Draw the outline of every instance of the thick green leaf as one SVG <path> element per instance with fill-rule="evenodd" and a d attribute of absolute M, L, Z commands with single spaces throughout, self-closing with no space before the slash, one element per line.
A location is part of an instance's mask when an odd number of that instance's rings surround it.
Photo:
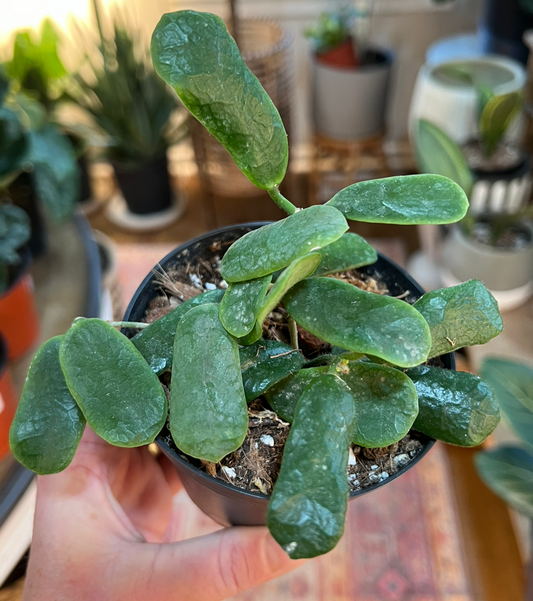
<path fill-rule="evenodd" d="M 0 107 L 0 179 L 4 178 L 11 172 L 17 170 L 22 170 L 26 157 L 28 149 L 28 139 L 23 127 L 18 117 L 15 112 L 6 107 Z"/>
<path fill-rule="evenodd" d="M 478 473 L 487 486 L 507 503 L 523 514 L 533 518 L 533 456 L 527 451 L 519 447 L 509 446 L 503 446 L 495 449 L 481 452 L 476 455 L 475 462 Z"/>
<path fill-rule="evenodd" d="M 377 253 L 374 248 L 370 245 L 360 236 L 349 232 L 344 234 L 336 241 L 318 250 L 322 258 L 321 262 L 314 274 L 317 276 L 321 276 L 360 267 L 374 263 L 377 259 Z"/>
<path fill-rule="evenodd" d="M 435 357 L 468 346 L 484 344 L 501 333 L 503 325 L 497 302 L 487 288 L 478 280 L 471 280 L 453 287 L 433 291 L 423 295 L 413 306 L 424 316 L 430 327 L 432 339 L 432 347 L 428 358 Z"/>
<path fill-rule="evenodd" d="M 258 340 L 262 334 L 262 326 L 264 321 L 268 315 L 278 304 L 287 292 L 297 283 L 312 274 L 320 262 L 321 258 L 319 254 L 315 252 L 299 258 L 294 261 L 282 272 L 266 297 L 257 315 L 257 319 L 253 330 L 246 336 L 238 341 L 240 344 L 247 345 L 252 344 Z"/>
<path fill-rule="evenodd" d="M 0 207 L 0 263 L 7 265 L 17 264 L 21 260 L 17 251 L 26 243 L 30 236 L 31 226 L 29 218 L 25 211 L 17 206 L 3 203 Z"/>
<path fill-rule="evenodd" d="M 184 302 L 169 313 L 151 324 L 141 331 L 131 341 L 140 352 L 151 368 L 158 375 L 172 366 L 174 340 L 178 323 L 187 312 L 196 306 L 203 304 L 220 302 L 224 294 L 224 290 L 212 290 L 199 295 Z"/>
<path fill-rule="evenodd" d="M 243 347 L 239 349 L 243 382 L 246 399 L 249 403 L 257 398 L 275 384 L 290 374 L 298 372 L 306 361 L 300 352 L 281 342 L 269 340 L 261 340 L 255 344 Z"/>
<path fill-rule="evenodd" d="M 152 36 L 151 49 L 152 60 L 157 73 L 175 90 L 185 106 L 228 151 L 241 171 L 259 188 L 269 190 L 280 184 L 284 177 L 288 162 L 288 148 L 287 135 L 277 110 L 257 79 L 245 64 L 235 43 L 229 34 L 223 21 L 215 15 L 187 10 L 166 14 L 162 17 Z"/>
<path fill-rule="evenodd" d="M 481 113 L 479 121 L 479 130 L 485 146 L 485 151 L 487 155 L 493 154 L 512 121 L 517 116 L 523 105 L 523 95 L 519 92 L 513 92 L 503 95 L 492 95 L 485 104 Z"/>
<path fill-rule="evenodd" d="M 317 377 L 328 372 L 329 366 L 322 366 L 303 369 L 296 373 L 285 378 L 278 383 L 267 390 L 265 396 L 272 409 L 284 420 L 290 423 L 293 421 L 297 403 L 306 387 Z"/>
<path fill-rule="evenodd" d="M 473 185 L 473 176 L 459 146 L 442 130 L 426 120 L 419 120 L 415 137 L 415 147 L 418 166 L 420 171 L 427 174 L 437 174 L 448 177 L 459 185 L 469 198 Z"/>
<path fill-rule="evenodd" d="M 179 322 L 175 339 L 170 402 L 170 430 L 177 447 L 189 455 L 216 463 L 226 455 L 240 447 L 246 435 L 248 427 L 247 405 L 242 381 L 238 345 L 220 323 L 217 304 L 205 304 L 191 309 Z"/>
<path fill-rule="evenodd" d="M 511 426 L 522 440 L 533 448 L 533 370 L 530 366 L 503 359 L 490 358 L 483 361 L 481 368 L 481 377 L 491 386 L 503 414 Z"/>
<path fill-rule="evenodd" d="M 467 447 L 477 446 L 494 430 L 501 418 L 498 405 L 489 386 L 479 378 L 469 373 L 452 371 L 440 368 L 421 366 L 406 372 L 413 381 L 418 394 L 419 414 L 414 424 L 413 428 L 427 435 L 451 444 Z"/>
<path fill-rule="evenodd" d="M 304 328 L 321 339 L 351 351 L 373 355 L 400 367 L 413 367 L 425 361 L 431 346 L 431 337 L 429 327 L 425 320 L 413 307 L 401 300 L 364 291 L 346 282 L 331 278 L 308 278 L 291 289 L 284 298 L 284 304 L 291 317 Z"/>
<path fill-rule="evenodd" d="M 326 374 L 318 377 L 306 388 L 297 405 L 293 423 L 284 449 L 281 467 L 267 510 L 267 525 L 272 535 L 292 559 L 311 557 L 323 554 L 332 549 L 343 534 L 349 490 L 346 472 L 350 442 L 353 436 L 355 421 L 354 400 L 347 386 L 333 374 Z"/>
<path fill-rule="evenodd" d="M 398 176 L 355 183 L 337 193 L 328 203 L 343 213 L 346 218 L 362 222 L 396 224 L 442 224 L 453 223 L 465 216 L 468 208 L 468 200 L 463 190 L 453 181 L 441 175 L 422 174 L 418 175 Z"/>
<path fill-rule="evenodd" d="M 60 133 L 58 129 L 52 124 L 48 124 L 39 130 L 33 130 L 29 133 L 30 145 L 28 160 L 33 163 L 34 169 L 32 174 L 38 196 L 43 202 L 48 213 L 55 222 L 64 222 L 74 213 L 79 197 L 80 187 L 79 174 L 75 152 L 68 138 Z"/>
<path fill-rule="evenodd" d="M 268 275 L 287 266 L 296 259 L 316 249 L 326 246 L 341 237 L 348 228 L 348 224 L 340 212 L 333 207 L 322 205 L 316 205 L 300 211 L 281 220 L 247 233 L 231 245 L 221 261 L 220 271 L 223 278 L 228 282 L 246 281 Z"/>
<path fill-rule="evenodd" d="M 47 341 L 38 351 L 31 363 L 18 408 L 10 430 L 10 444 L 12 452 L 16 459 L 26 467 L 37 473 L 42 475 L 60 472 L 71 463 L 84 430 L 86 420 L 68 388 L 59 361 L 59 349 L 62 337 L 58 336 Z"/>
<path fill-rule="evenodd" d="M 108 324 L 98 319 L 82 319 L 65 334 L 59 350 L 60 363 L 69 389 L 82 411 L 90 427 L 102 438 L 111 444 L 122 447 L 135 447 L 151 443 L 160 431 L 165 422 L 167 414 L 167 401 L 161 384 L 133 343 Z"/>
<path fill-rule="evenodd" d="M 372 448 L 378 448 L 390 445 L 402 439 L 410 430 L 418 414 L 418 406 L 417 393 L 412 381 L 403 372 L 389 367 L 363 362 L 350 362 L 343 363 L 338 375 L 349 387 L 355 400 L 356 418 L 356 424 L 353 442 L 363 447 Z"/>
<path fill-rule="evenodd" d="M 254 328 L 258 313 L 263 303 L 271 281 L 273 276 L 269 275 L 258 279 L 245 282 L 229 284 L 228 288 L 220 304 L 219 311 L 220 321 L 227 331 L 233 336 L 239 338 L 248 334 Z"/>

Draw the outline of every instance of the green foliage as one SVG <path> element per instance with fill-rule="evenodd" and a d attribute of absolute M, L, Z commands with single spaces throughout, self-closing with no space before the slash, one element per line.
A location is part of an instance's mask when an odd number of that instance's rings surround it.
<path fill-rule="evenodd" d="M 358 182 L 338 192 L 328 203 L 343 213 L 346 218 L 363 222 L 407 225 L 418 224 L 442 224 L 453 223 L 464 217 L 468 208 L 468 200 L 462 188 L 446 177 L 439 175 L 413 175 L 409 176 L 401 176 Z"/>
<path fill-rule="evenodd" d="M 476 454 L 476 465 L 479 475 L 488 486 L 507 503 L 526 516 L 533 517 L 533 369 L 528 365 L 504 359 L 491 358 L 484 360 L 480 372 L 493 389 L 505 419 L 519 437 L 519 442 L 525 446 L 507 445 Z"/>
<path fill-rule="evenodd" d="M 223 21 L 214 15 L 192 11 L 182 11 L 164 15 L 154 31 L 151 47 L 152 59 L 157 72 L 177 93 L 186 107 L 227 150 L 243 173 L 258 187 L 267 190 L 279 185 L 284 178 L 288 162 L 288 150 L 287 135 L 277 110 L 257 79 L 244 63 L 236 44 L 229 34 Z"/>
<path fill-rule="evenodd" d="M 220 268 L 221 275 L 228 282 L 246 281 L 264 276 L 286 267 L 294 260 L 316 249 L 324 247 L 338 239 L 348 228 L 348 224 L 340 212 L 332 206 L 313 206 L 298 212 L 284 219 L 248 233 L 234 243 L 223 257 Z"/>
<path fill-rule="evenodd" d="M 499 312 L 497 302 L 493 296 L 479 280 L 471 280 L 456 286 L 430 292 L 426 294 L 413 305 L 422 314 L 430 326 L 432 341 L 432 347 L 428 357 L 431 358 L 451 352 L 467 346 L 485 344 L 502 332 L 503 328 L 503 322 Z"/>
<path fill-rule="evenodd" d="M 323 54 L 338 47 L 350 39 L 352 27 L 357 14 L 353 9 L 347 7 L 335 12 L 324 12 L 320 15 L 317 23 L 305 30 L 305 36 L 311 40 L 316 53 Z"/>
<path fill-rule="evenodd" d="M 19 249 L 28 241 L 30 234 L 30 224 L 28 216 L 23 210 L 16 206 L 5 204 L 0 204 L 0 295 L 9 287 L 9 266 L 15 265 L 20 262 Z"/>
<path fill-rule="evenodd" d="M 405 373 L 413 380 L 418 394 L 419 414 L 414 424 L 415 429 L 427 435 L 451 444 L 467 447 L 477 446 L 494 430 L 500 420 L 499 408 L 491 389 L 483 380 L 469 373 L 461 372 L 456 373 L 438 368 L 426 366 L 420 366 Z"/>
<path fill-rule="evenodd" d="M 152 443 L 165 422 L 167 411 L 167 401 L 159 381 L 132 343 L 111 326 L 98 319 L 83 319 L 73 325 L 64 336 L 59 349 L 59 359 L 67 386 L 92 430 L 109 443 L 121 447 L 136 447 Z"/>
<path fill-rule="evenodd" d="M 281 468 L 268 508 L 267 522 L 270 532 L 292 559 L 312 557 L 328 552 L 335 546 L 343 533 L 348 497 L 348 484 L 346 473 L 349 444 L 353 436 L 356 416 L 354 399 L 347 386 L 332 374 L 320 375 L 306 388 L 298 402 L 289 436 L 285 444 Z"/>
<path fill-rule="evenodd" d="M 349 232 L 344 234 L 336 241 L 316 251 L 321 255 L 321 261 L 314 275 L 319 276 L 323 276 L 360 267 L 374 263 L 377 259 L 377 254 L 374 248 L 369 244 L 360 236 Z"/>
<path fill-rule="evenodd" d="M 418 123 L 414 138 L 416 155 L 419 168 L 422 173 L 442 175 L 452 180 L 463 189 L 468 198 L 471 194 L 473 183 L 472 174 L 460 148 L 448 135 L 439 128 L 426 120 L 421 119 Z"/>
<path fill-rule="evenodd" d="M 236 342 L 224 329 L 218 317 L 218 304 L 205 304 L 191 309 L 179 322 L 175 338 L 170 401 L 170 428 L 172 436 L 179 448 L 191 456 L 213 462 L 217 462 L 226 455 L 240 447 L 246 435 L 248 427 L 247 406 L 241 373 L 238 346 Z"/>
<path fill-rule="evenodd" d="M 483 141 L 485 155 L 489 157 L 495 152 L 509 126 L 520 111 L 523 105 L 523 95 L 517 91 L 503 95 L 493 95 L 484 102 L 480 115 L 479 122 L 479 131 Z"/>
<path fill-rule="evenodd" d="M 66 74 L 66 70 L 58 54 L 58 47 L 61 42 L 61 38 L 50 19 L 45 19 L 41 26 L 40 39 L 36 39 L 35 32 L 29 30 L 18 32 L 15 37 L 12 58 L 6 65 L 7 74 L 16 81 L 19 89 L 33 97 L 49 111 L 60 96 L 61 88 L 60 82 Z"/>
<path fill-rule="evenodd" d="M 152 54 L 158 71 L 176 88 L 186 106 L 226 145 L 240 169 L 290 215 L 284 219 L 250 232 L 225 249 L 220 268 L 229 289 L 210 291 L 186 302 L 129 340 L 98 319 L 77 321 L 65 336 L 59 350 L 61 368 L 68 390 L 93 429 L 113 444 L 129 446 L 153 440 L 166 419 L 165 397 L 156 375 L 172 367 L 169 414 L 170 432 L 178 449 L 194 457 L 216 462 L 241 446 L 248 428 L 247 402 L 263 394 L 274 411 L 292 424 L 268 511 L 268 524 L 274 536 L 292 557 L 310 557 L 330 550 L 342 534 L 348 494 L 346 471 L 350 441 L 370 447 L 392 444 L 404 436 L 412 426 L 431 436 L 466 446 L 478 445 L 496 425 L 500 416 L 489 387 L 476 377 L 422 365 L 430 355 L 448 350 L 444 341 L 453 335 L 453 346 L 483 342 L 499 332 L 501 324 L 492 298 L 479 281 L 424 296 L 414 307 L 402 299 L 364 291 L 337 277 L 318 277 L 374 262 L 377 253 L 360 237 L 349 233 L 346 218 L 385 223 L 447 223 L 460 218 L 466 209 L 465 195 L 450 179 L 428 175 L 396 178 L 356 184 L 339 193 L 329 204 L 297 210 L 278 190 L 287 163 L 286 136 L 276 111 L 255 78 L 249 72 L 221 21 L 212 15 L 185 11 L 164 16 L 153 35 Z M 275 333 L 290 339 L 291 345 L 261 338 L 264 324 L 273 310 L 289 318 Z M 58 458 L 21 455 L 21 460 L 45 473 L 60 464 Z M 15 422 L 12 440 L 19 440 L 31 418 L 23 409 Z M 326 354 L 307 353 L 311 334 L 318 337 Z M 44 441 L 48 435 L 48 408 L 44 406 L 39 433 Z M 24 388 L 29 398 L 39 382 L 33 370 Z M 106 75 L 121 69 L 111 61 L 103 66 Z M 53 415 L 55 427 L 61 427 L 64 417 Z"/>
<path fill-rule="evenodd" d="M 110 159 L 132 168 L 150 160 L 165 155 L 169 143 L 179 138 L 183 132 L 173 130 L 169 121 L 178 106 L 176 97 L 154 71 L 145 53 L 141 53 L 142 43 L 138 32 L 131 33 L 131 29 L 117 19 L 114 25 L 112 39 L 107 39 L 100 30 L 101 37 L 98 47 L 101 61 L 95 62 L 89 55 L 85 58 L 91 74 L 75 75 L 76 88 L 72 95 L 73 99 L 89 114 L 95 124 L 108 138 L 106 153 Z"/>
<path fill-rule="evenodd" d="M 16 459 L 38 474 L 48 474 L 60 472 L 70 464 L 80 441 L 86 422 L 82 412 L 67 386 L 59 360 L 59 349 L 63 337 L 57 336 L 46 342 L 36 354 L 29 368 L 28 383 L 24 388 L 10 432 L 10 447 Z"/>
<path fill-rule="evenodd" d="M 290 316 L 300 325 L 319 338 L 337 346 L 359 353 L 370 354 L 402 367 L 413 367 L 426 360 L 431 346 L 431 337 L 428 325 L 424 318 L 410 305 L 400 300 L 361 290 L 345 281 L 329 278 L 309 278 L 298 284 L 288 292 L 284 299 L 284 303 Z"/>

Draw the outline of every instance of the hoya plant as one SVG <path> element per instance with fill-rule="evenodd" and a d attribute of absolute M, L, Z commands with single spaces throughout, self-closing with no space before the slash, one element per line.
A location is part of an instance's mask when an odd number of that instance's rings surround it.
<path fill-rule="evenodd" d="M 378 253 L 360 236 L 348 232 L 350 221 L 399 224 L 446 224 L 464 217 L 468 204 L 463 190 L 449 179 L 436 175 L 405 176 L 357 183 L 339 192 L 326 204 L 298 210 L 279 190 L 288 162 L 287 136 L 276 108 L 243 61 L 223 22 L 213 14 L 184 11 L 164 15 L 153 33 L 151 48 L 153 63 L 159 75 L 172 86 L 190 112 L 226 147 L 243 173 L 288 214 L 286 218 L 247 233 L 227 248 L 219 268 L 228 288 L 208 291 L 184 302 L 154 323 L 109 324 L 97 319 L 77 319 L 65 335 L 51 339 L 37 353 L 30 369 L 10 437 L 13 453 L 25 465 L 40 474 L 56 473 L 70 464 L 86 424 L 110 444 L 128 448 L 152 443 L 167 420 L 176 448 L 191 457 L 215 463 L 242 445 L 248 430 L 247 404 L 262 396 L 291 427 L 284 449 L 281 469 L 270 499 L 266 523 L 275 538 L 292 558 L 317 556 L 333 548 L 343 533 L 349 491 L 347 469 L 350 443 L 377 449 L 401 440 L 412 428 L 428 436 L 462 446 L 477 446 L 499 423 L 499 411 L 489 387 L 475 375 L 442 369 L 438 357 L 465 346 L 487 342 L 501 331 L 502 325 L 496 302 L 480 281 L 473 281 L 422 296 L 413 306 L 404 300 L 361 290 L 334 274 L 374 263 Z M 263 322 L 281 302 L 287 311 L 291 346 L 263 338 Z M 331 353 L 309 361 L 298 347 L 301 328 L 333 346 Z M 172 370 L 168 402 L 158 376 Z M 117 325 L 142 329 L 130 340 L 115 329 Z"/>

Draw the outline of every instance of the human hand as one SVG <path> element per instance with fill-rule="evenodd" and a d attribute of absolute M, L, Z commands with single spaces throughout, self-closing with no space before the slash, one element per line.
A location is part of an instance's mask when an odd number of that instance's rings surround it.
<path fill-rule="evenodd" d="M 155 459 L 146 448 L 126 449 L 110 446 L 87 427 L 73 462 L 63 473 L 39 478 L 33 538 L 23 601 L 211 601 L 222 600 L 289 571 L 303 562 L 290 560 L 264 527 L 233 527 L 181 542 L 175 542 L 177 517 L 173 509 L 172 497 L 182 486 L 171 463 L 163 455 Z"/>

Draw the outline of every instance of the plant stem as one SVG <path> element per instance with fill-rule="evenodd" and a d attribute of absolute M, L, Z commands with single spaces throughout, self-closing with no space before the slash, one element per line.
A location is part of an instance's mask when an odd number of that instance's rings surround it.
<path fill-rule="evenodd" d="M 279 207 L 283 210 L 290 215 L 294 214 L 297 209 L 290 201 L 283 196 L 279 190 L 277 186 L 268 191 L 270 196 Z"/>
<path fill-rule="evenodd" d="M 289 316 L 288 327 L 289 325 L 290 340 L 291 346 L 295 349 L 299 349 L 298 340 L 298 334 L 297 325 L 295 321 L 290 317 Z"/>
<path fill-rule="evenodd" d="M 149 326 L 150 324 L 142 322 L 138 322 L 116 321 L 108 321 L 107 323 L 112 326 L 115 327 L 126 328 L 130 328 L 143 329 Z"/>

